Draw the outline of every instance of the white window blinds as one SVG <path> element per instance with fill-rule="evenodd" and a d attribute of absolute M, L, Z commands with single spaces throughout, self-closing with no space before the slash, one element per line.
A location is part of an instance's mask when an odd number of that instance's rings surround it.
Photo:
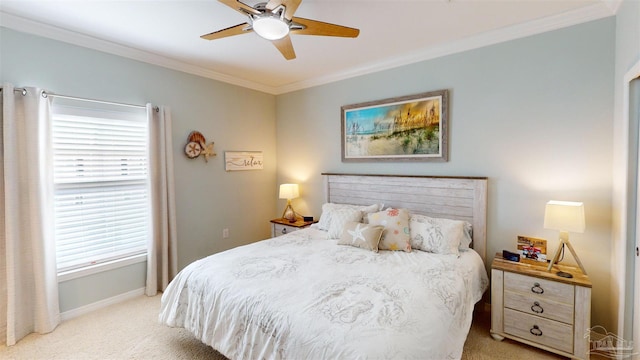
<path fill-rule="evenodd" d="M 62 272 L 130 256 L 145 253 L 150 232 L 150 189 L 148 165 L 148 130 L 146 110 L 132 107 L 108 105 L 96 109 L 94 103 L 62 101 L 56 100 L 52 108 L 53 116 L 52 137 L 55 193 L 54 208 L 56 251 L 58 271 Z"/>

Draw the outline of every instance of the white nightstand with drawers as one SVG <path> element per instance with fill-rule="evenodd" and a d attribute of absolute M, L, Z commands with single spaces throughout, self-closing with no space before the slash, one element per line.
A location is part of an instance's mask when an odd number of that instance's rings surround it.
<path fill-rule="evenodd" d="M 590 327 L 591 293 L 592 284 L 588 277 L 581 272 L 579 268 L 556 265 L 551 272 L 547 272 L 547 263 L 523 259 L 519 262 L 506 261 L 498 253 L 492 262 L 491 309 L 492 314 L 491 331 L 492 337 L 497 340 L 508 338 L 575 359 L 589 359 L 589 343 L 585 335 Z M 565 278 L 555 275 L 560 270 L 572 274 L 574 278 Z"/>

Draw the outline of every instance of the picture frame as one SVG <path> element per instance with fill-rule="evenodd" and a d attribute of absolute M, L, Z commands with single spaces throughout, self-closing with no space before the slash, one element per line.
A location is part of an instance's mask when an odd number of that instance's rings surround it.
<path fill-rule="evenodd" d="M 519 253 L 525 258 L 542 262 L 547 262 L 547 239 L 538 238 L 527 236 L 517 235 L 517 248 Z"/>
<path fill-rule="evenodd" d="M 341 144 L 342 162 L 416 161 L 427 162 L 448 162 L 448 107 L 449 99 L 447 89 L 405 96 L 342 106 L 341 111 Z"/>

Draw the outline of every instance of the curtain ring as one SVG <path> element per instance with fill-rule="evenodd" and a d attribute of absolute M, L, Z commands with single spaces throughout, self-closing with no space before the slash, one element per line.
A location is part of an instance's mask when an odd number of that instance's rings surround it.
<path fill-rule="evenodd" d="M 47 98 L 48 97 L 47 93 L 43 90 L 41 94 L 41 95 L 43 98 Z"/>
<path fill-rule="evenodd" d="M 22 95 L 25 96 L 27 95 L 27 91 L 24 87 L 21 92 Z"/>
<path fill-rule="evenodd" d="M 159 112 L 159 107 L 157 106 L 155 106 L 154 109 L 156 112 Z"/>

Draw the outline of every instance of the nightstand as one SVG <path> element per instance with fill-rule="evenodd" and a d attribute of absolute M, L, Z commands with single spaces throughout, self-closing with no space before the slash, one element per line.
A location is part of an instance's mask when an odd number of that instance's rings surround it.
<path fill-rule="evenodd" d="M 276 237 L 279 236 L 308 227 L 317 221 L 304 221 L 299 219 L 295 222 L 291 223 L 289 220 L 281 218 L 270 220 L 272 224 L 272 237 Z"/>
<path fill-rule="evenodd" d="M 497 340 L 508 338 L 564 356 L 576 359 L 589 359 L 589 343 L 585 335 L 590 327 L 591 293 L 592 284 L 589 278 L 576 267 L 555 265 L 551 272 L 547 271 L 547 263 L 524 259 L 517 263 L 505 260 L 498 253 L 492 263 L 491 284 L 491 336 Z M 565 278 L 555 275 L 560 270 L 572 274 L 574 278 Z"/>

